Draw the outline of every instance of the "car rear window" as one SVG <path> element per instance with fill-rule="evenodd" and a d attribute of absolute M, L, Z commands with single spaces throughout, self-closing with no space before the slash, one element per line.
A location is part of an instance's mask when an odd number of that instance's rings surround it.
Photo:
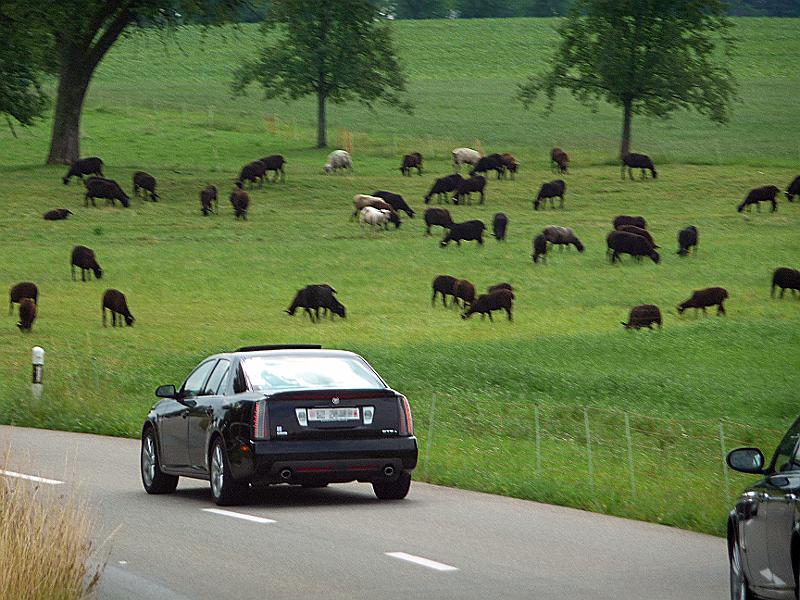
<path fill-rule="evenodd" d="M 357 358 L 336 356 L 325 357 L 319 356 L 254 356 L 246 358 L 242 361 L 243 368 L 253 390 L 272 393 L 306 389 L 383 389 L 386 387 L 365 362 Z"/>

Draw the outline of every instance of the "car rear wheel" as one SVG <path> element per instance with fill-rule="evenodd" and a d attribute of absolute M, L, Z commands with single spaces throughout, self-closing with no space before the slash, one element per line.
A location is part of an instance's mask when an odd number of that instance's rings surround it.
<path fill-rule="evenodd" d="M 217 439 L 214 443 L 210 455 L 210 482 L 212 495 L 216 504 L 222 506 L 228 506 L 242 503 L 248 490 L 248 484 L 235 481 L 230 474 L 231 473 L 229 463 L 221 440 Z"/>
<path fill-rule="evenodd" d="M 405 498 L 410 488 L 411 480 L 411 473 L 402 470 L 397 480 L 393 481 L 373 482 L 373 490 L 378 499 L 383 500 L 397 500 Z"/>
<path fill-rule="evenodd" d="M 157 448 L 156 444 L 155 433 L 152 427 L 148 427 L 143 435 L 142 440 L 140 459 L 140 468 L 143 485 L 147 493 L 152 494 L 164 494 L 173 492 L 176 488 L 178 483 L 179 477 L 163 473 L 160 468 Z"/>
<path fill-rule="evenodd" d="M 738 541 L 734 541 L 730 559 L 730 586 L 731 600 L 755 600 L 755 596 L 750 588 L 743 570 L 742 563 L 742 556 L 740 547 Z"/>

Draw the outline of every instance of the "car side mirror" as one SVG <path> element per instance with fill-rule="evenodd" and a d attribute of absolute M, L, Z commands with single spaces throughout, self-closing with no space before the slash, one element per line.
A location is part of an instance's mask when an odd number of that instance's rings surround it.
<path fill-rule="evenodd" d="M 762 452 L 756 448 L 740 448 L 732 451 L 727 455 L 726 460 L 729 467 L 740 472 L 755 474 L 764 474 L 765 458 Z"/>
<path fill-rule="evenodd" d="M 171 385 L 162 385 L 157 388 L 155 392 L 155 395 L 160 398 L 166 398 L 175 399 L 177 395 L 176 389 L 174 385 L 170 384 Z"/>

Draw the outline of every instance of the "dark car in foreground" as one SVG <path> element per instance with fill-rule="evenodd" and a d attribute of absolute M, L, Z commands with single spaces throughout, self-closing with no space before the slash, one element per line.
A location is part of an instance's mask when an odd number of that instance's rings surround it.
<path fill-rule="evenodd" d="M 740 448 L 728 453 L 727 463 L 733 470 L 764 476 L 741 494 L 728 518 L 727 534 L 731 584 L 731 598 L 735 600 L 750 600 L 756 598 L 783 599 L 797 599 L 800 595 L 798 576 L 800 572 L 800 506 L 797 501 L 800 494 L 800 418 L 789 428 L 768 465 L 763 453 L 758 448 Z"/>
<path fill-rule="evenodd" d="M 378 499 L 401 499 L 407 496 L 418 455 L 409 402 L 403 395 L 391 389 L 363 358 L 351 352 L 321 349 L 317 346 L 255 346 L 207 357 L 192 371 L 179 389 L 172 385 L 159 386 L 155 394 L 162 399 L 153 406 L 142 427 L 141 474 L 145 490 L 150 494 L 173 493 L 180 477 L 209 480 L 213 498 L 219 506 L 243 502 L 249 487 L 283 483 L 319 488 L 331 483 L 356 481 L 371 483 Z"/>

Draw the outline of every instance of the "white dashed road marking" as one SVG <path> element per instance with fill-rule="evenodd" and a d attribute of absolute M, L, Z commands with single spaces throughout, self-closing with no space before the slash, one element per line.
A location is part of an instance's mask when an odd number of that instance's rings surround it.
<path fill-rule="evenodd" d="M 417 564 L 429 568 L 439 571 L 456 571 L 459 569 L 453 566 L 431 560 L 402 552 L 386 552 L 385 555 Z"/>
<path fill-rule="evenodd" d="M 59 485 L 65 483 L 62 481 L 51 479 L 9 471 L 0 469 L 0 475 L 17 478 L 50 485 Z"/>
<path fill-rule="evenodd" d="M 277 521 L 274 520 L 236 512 L 213 508 L 204 508 L 203 511 L 211 513 L 240 519 L 261 524 L 275 523 Z"/>

